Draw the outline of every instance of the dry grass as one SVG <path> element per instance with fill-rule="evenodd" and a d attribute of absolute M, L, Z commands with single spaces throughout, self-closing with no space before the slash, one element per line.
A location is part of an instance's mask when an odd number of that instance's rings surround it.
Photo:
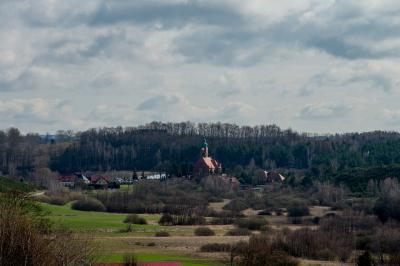
<path fill-rule="evenodd" d="M 214 202 L 209 204 L 209 207 L 214 210 L 218 212 L 223 211 L 223 207 L 227 204 L 231 202 L 231 200 L 229 199 L 224 199 L 223 202 Z"/>
<path fill-rule="evenodd" d="M 301 260 L 301 266 L 352 266 L 355 264 L 349 263 L 336 262 L 330 261 L 326 261 L 308 260 Z"/>

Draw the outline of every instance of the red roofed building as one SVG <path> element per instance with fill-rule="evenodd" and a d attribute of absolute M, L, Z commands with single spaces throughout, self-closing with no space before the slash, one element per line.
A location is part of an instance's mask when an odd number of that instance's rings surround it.
<path fill-rule="evenodd" d="M 216 161 L 216 160 L 209 156 L 208 149 L 208 145 L 205 139 L 204 142 L 204 146 L 201 150 L 201 155 L 199 159 L 196 163 L 194 167 L 194 175 L 200 177 L 202 177 L 214 174 L 220 174 L 222 171 L 222 165 Z"/>

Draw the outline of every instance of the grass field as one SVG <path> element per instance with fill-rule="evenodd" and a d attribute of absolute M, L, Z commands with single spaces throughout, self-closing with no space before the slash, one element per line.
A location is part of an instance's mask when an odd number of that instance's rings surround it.
<path fill-rule="evenodd" d="M 113 262 L 122 262 L 125 254 L 135 253 L 139 261 L 177 261 L 181 262 L 183 266 L 220 266 L 221 264 L 210 259 L 198 258 L 192 256 L 198 247 L 187 250 L 183 250 L 190 246 L 206 241 L 205 237 L 199 241 L 193 236 L 194 226 L 180 226 L 166 227 L 156 224 L 161 216 L 156 214 L 146 215 L 139 215 L 146 219 L 149 224 L 145 225 L 133 225 L 133 232 L 127 233 L 120 232 L 120 229 L 124 229 L 126 226 L 123 221 L 127 215 L 102 212 L 88 212 L 73 210 L 71 208 L 71 203 L 61 206 L 41 203 L 41 205 L 46 212 L 49 219 L 56 224 L 62 225 L 76 232 L 86 234 L 94 240 L 95 244 L 101 252 L 97 257 L 98 262 L 102 263 Z M 154 237 L 154 232 L 163 230 L 168 231 L 173 236 L 168 238 L 160 238 Z"/>
<path fill-rule="evenodd" d="M 157 223 L 160 218 L 160 214 L 144 214 L 139 216 L 145 218 L 148 223 L 147 225 L 132 225 L 132 232 L 126 233 L 127 232 L 121 233 L 120 230 L 124 229 L 128 226 L 122 222 L 126 218 L 127 214 L 100 212 L 90 212 L 74 210 L 71 209 L 71 203 L 62 206 L 40 203 L 44 210 L 48 212 L 47 217 L 56 224 L 62 225 L 74 231 L 79 231 L 83 232 L 87 231 L 95 231 L 97 235 L 102 236 L 106 235 L 109 236 L 152 236 L 159 231 L 167 231 L 173 236 L 193 236 L 196 226 L 161 226 Z M 228 227 L 224 226 L 213 226 L 213 229 L 217 234 L 222 235 L 227 231 Z"/>
<path fill-rule="evenodd" d="M 194 258 L 187 255 L 172 254 L 154 253 L 134 253 L 137 259 L 142 262 L 151 262 L 158 261 L 156 262 L 167 261 L 177 261 L 181 262 L 183 266 L 221 266 L 225 264 L 219 262 L 208 260 L 210 259 Z M 100 256 L 98 262 L 103 263 L 119 263 L 123 261 L 124 254 L 112 254 L 110 255 Z"/>
<path fill-rule="evenodd" d="M 62 206 L 46 204 L 47 203 L 40 203 L 44 210 L 48 212 L 47 217 L 53 222 L 64 226 L 75 231 L 92 231 L 115 232 L 126 227 L 123 221 L 127 216 L 127 214 L 121 214 L 102 212 L 89 212 L 74 210 L 71 209 L 71 203 Z M 159 219 L 160 215 L 154 214 L 156 215 L 139 215 L 145 219 L 150 223 L 147 225 L 133 225 L 134 229 L 145 231 L 145 229 L 152 230 L 163 230 L 157 223 Z"/>

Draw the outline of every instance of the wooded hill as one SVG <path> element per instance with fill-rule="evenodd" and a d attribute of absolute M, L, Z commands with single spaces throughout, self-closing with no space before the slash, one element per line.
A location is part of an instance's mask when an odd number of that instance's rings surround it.
<path fill-rule="evenodd" d="M 241 175 L 242 181 L 250 183 L 253 169 L 282 169 L 290 171 L 301 171 L 317 179 L 326 179 L 335 177 L 347 169 L 389 165 L 400 163 L 400 134 L 396 132 L 387 132 L 379 131 L 364 133 L 337 134 L 326 136 L 299 133 L 289 129 L 283 130 L 274 125 L 257 126 L 251 127 L 217 123 L 205 123 L 195 124 L 190 122 L 178 123 L 164 123 L 154 122 L 144 126 L 92 129 L 78 133 L 60 132 L 52 139 L 33 134 L 21 135 L 17 129 L 11 129 L 5 132 L 0 132 L 0 170 L 5 174 L 28 176 L 38 168 L 49 167 L 53 170 L 63 173 L 81 171 L 128 170 L 133 171 L 151 170 L 165 171 L 178 176 L 190 174 L 194 163 L 200 155 L 200 148 L 205 137 L 209 144 L 210 154 L 220 162 L 226 172 Z"/>

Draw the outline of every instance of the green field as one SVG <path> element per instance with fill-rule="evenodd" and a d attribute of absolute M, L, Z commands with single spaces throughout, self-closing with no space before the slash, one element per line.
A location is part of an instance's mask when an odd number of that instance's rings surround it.
<path fill-rule="evenodd" d="M 62 206 L 40 203 L 43 209 L 48 212 L 47 217 L 56 224 L 64 226 L 70 230 L 84 232 L 91 232 L 95 231 L 97 236 L 152 236 L 159 231 L 166 231 L 175 236 L 192 236 L 195 228 L 191 226 L 161 226 L 157 223 L 160 218 L 160 214 L 144 214 L 139 216 L 145 218 L 148 223 L 147 225 L 132 225 L 132 232 L 126 233 L 119 232 L 128 226 L 122 222 L 126 218 L 127 214 L 100 212 L 90 212 L 74 210 L 71 209 L 71 203 Z"/>
<path fill-rule="evenodd" d="M 158 241 L 153 237 L 155 232 L 163 230 L 170 232 L 171 235 L 188 236 L 193 236 L 193 227 L 176 226 L 172 227 L 166 227 L 156 224 L 161 216 L 156 214 L 146 215 L 139 215 L 146 219 L 149 224 L 145 225 L 133 225 L 133 232 L 127 233 L 118 232 L 122 229 L 127 228 L 123 221 L 128 214 L 120 214 L 101 212 L 90 212 L 71 210 L 71 203 L 62 206 L 40 203 L 44 211 L 47 212 L 47 217 L 55 224 L 64 226 L 73 231 L 90 235 L 98 246 L 102 253 L 97 256 L 98 263 L 112 263 L 123 262 L 124 254 L 133 252 L 139 261 L 177 261 L 181 262 L 183 266 L 221 266 L 220 263 L 205 259 L 192 257 L 186 254 L 179 254 L 179 252 L 173 252 L 167 251 L 159 246 L 148 247 L 146 242 L 142 246 L 136 245 L 137 237 L 144 237 L 148 241 Z M 126 241 L 126 238 L 133 240 Z"/>
<path fill-rule="evenodd" d="M 64 226 L 75 231 L 92 231 L 115 232 L 126 227 L 123 221 L 127 216 L 127 214 L 122 214 L 102 212 L 90 212 L 74 210 L 71 209 L 71 203 L 62 206 L 46 204 L 47 203 L 40 203 L 44 210 L 48 212 L 47 217 L 53 222 Z M 145 219 L 151 224 L 145 225 L 133 225 L 134 229 L 145 231 L 147 229 L 152 231 L 157 230 L 162 230 L 162 227 L 155 223 L 159 220 L 160 215 L 154 214 L 156 215 L 139 215 Z"/>
<path fill-rule="evenodd" d="M 183 255 L 172 254 L 154 253 L 136 253 L 136 257 L 139 261 L 144 262 L 153 262 L 158 261 L 156 262 L 167 261 L 177 261 L 181 262 L 183 266 L 220 266 L 225 265 L 219 262 L 211 261 L 207 259 L 193 258 L 189 256 Z M 119 263 L 123 262 L 123 258 L 124 254 L 113 254 L 111 255 L 107 255 L 99 257 L 98 263 Z"/>

